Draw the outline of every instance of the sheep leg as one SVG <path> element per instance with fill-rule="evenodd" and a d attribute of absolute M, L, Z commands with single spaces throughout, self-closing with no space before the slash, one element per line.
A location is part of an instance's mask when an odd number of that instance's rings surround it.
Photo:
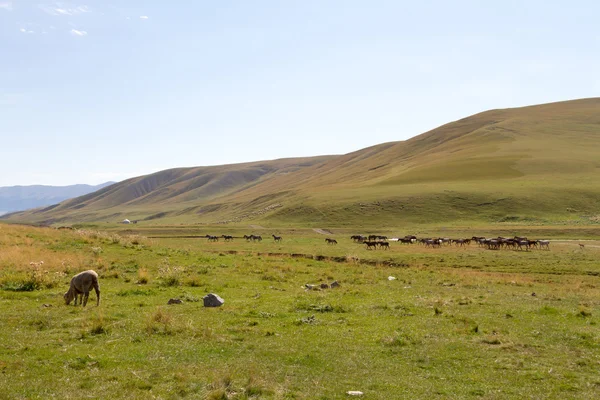
<path fill-rule="evenodd" d="M 89 296 L 89 290 L 85 290 L 87 291 L 84 291 L 83 296 L 83 307 L 85 307 L 87 303 Z"/>
<path fill-rule="evenodd" d="M 94 280 L 93 285 L 95 291 L 97 296 L 97 306 L 99 306 L 100 298 L 100 293 L 99 286 L 97 280 Z"/>

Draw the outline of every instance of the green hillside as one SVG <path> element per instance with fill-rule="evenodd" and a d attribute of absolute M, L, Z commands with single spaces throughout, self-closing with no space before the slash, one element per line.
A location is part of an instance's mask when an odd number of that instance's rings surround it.
<path fill-rule="evenodd" d="M 81 222 L 116 222 L 123 218 L 136 219 L 148 224 L 253 223 L 274 226 L 393 226 L 405 224 L 533 223 L 598 223 L 600 212 L 600 97 L 511 109 L 492 110 L 449 123 L 408 140 L 382 144 L 344 155 L 271 161 L 243 164 L 168 170 L 118 183 L 95 193 L 62 203 L 56 207 L 10 215 L 6 218 L 13 221 L 62 224 Z"/>

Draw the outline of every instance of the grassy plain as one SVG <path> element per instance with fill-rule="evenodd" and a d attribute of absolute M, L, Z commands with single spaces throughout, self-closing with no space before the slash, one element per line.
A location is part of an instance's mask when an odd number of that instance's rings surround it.
<path fill-rule="evenodd" d="M 347 398 L 347 390 L 361 390 L 365 399 L 478 398 L 492 399 L 521 398 L 587 399 L 600 397 L 600 337 L 597 325 L 600 301 L 600 242 L 592 240 L 597 228 L 588 226 L 583 250 L 573 238 L 581 236 L 578 227 L 499 227 L 496 231 L 523 231 L 553 239 L 549 251 L 490 251 L 476 247 L 431 249 L 392 243 L 390 251 L 369 251 L 349 240 L 350 231 L 334 231 L 338 246 L 326 246 L 323 235 L 310 230 L 252 228 L 265 238 L 260 244 L 237 239 L 229 243 L 179 237 L 210 233 L 242 235 L 249 229 L 156 227 L 142 236 L 88 229 L 75 231 L 0 225 L 0 385 L 2 398 L 92 398 L 321 399 Z M 63 305 L 62 298 L 72 274 L 91 267 L 99 273 L 103 300 L 98 308 L 93 293 L 86 309 Z M 202 308 L 202 296 L 215 292 L 226 300 L 223 308 Z M 480 232 L 456 227 L 450 232 L 423 231 L 414 233 L 470 236 Z M 330 283 L 337 279 L 340 288 L 305 291 L 304 284 Z M 273 243 L 270 233 L 284 235 L 283 243 Z M 166 305 L 170 297 L 183 299 L 182 305 Z"/>

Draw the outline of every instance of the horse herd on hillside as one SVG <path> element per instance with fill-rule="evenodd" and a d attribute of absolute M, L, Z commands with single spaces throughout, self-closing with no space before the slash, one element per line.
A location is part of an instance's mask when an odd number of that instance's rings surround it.
<path fill-rule="evenodd" d="M 496 237 L 488 238 L 480 236 L 473 236 L 470 238 L 460 238 L 438 237 L 417 238 L 415 235 L 407 235 L 403 237 L 388 239 L 387 236 L 371 234 L 373 235 L 353 235 L 349 238 L 356 243 L 365 245 L 367 250 L 375 250 L 379 249 L 388 250 L 392 241 L 407 245 L 418 244 L 428 248 L 441 248 L 445 246 L 465 247 L 475 243 L 480 247 L 492 250 L 508 249 L 529 251 L 531 249 L 539 249 L 550 250 L 550 240 L 532 239 L 523 236 L 505 237 Z M 214 235 L 205 235 L 209 242 L 218 242 L 221 237 L 226 242 L 234 241 L 234 237 L 230 235 L 212 236 Z M 262 242 L 263 238 L 259 235 L 250 234 L 242 237 L 248 242 Z M 338 245 L 337 240 L 329 237 L 324 240 L 329 245 Z M 283 237 L 272 234 L 273 241 L 279 243 L 283 242 Z"/>

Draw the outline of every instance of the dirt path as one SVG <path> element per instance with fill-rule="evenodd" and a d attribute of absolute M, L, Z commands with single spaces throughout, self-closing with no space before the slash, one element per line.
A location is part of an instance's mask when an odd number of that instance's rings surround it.
<path fill-rule="evenodd" d="M 575 240 L 571 239 L 566 239 L 562 240 L 558 239 L 560 240 L 551 240 L 551 242 L 558 243 L 571 244 L 576 247 L 579 243 L 583 244 L 586 248 L 600 248 L 600 245 L 593 244 L 589 244 L 589 242 L 596 243 L 598 242 L 598 240 L 590 239 Z"/>
<path fill-rule="evenodd" d="M 333 233 L 331 231 L 317 228 L 313 228 L 313 232 L 314 231 L 317 233 L 325 235 L 332 235 Z"/>

